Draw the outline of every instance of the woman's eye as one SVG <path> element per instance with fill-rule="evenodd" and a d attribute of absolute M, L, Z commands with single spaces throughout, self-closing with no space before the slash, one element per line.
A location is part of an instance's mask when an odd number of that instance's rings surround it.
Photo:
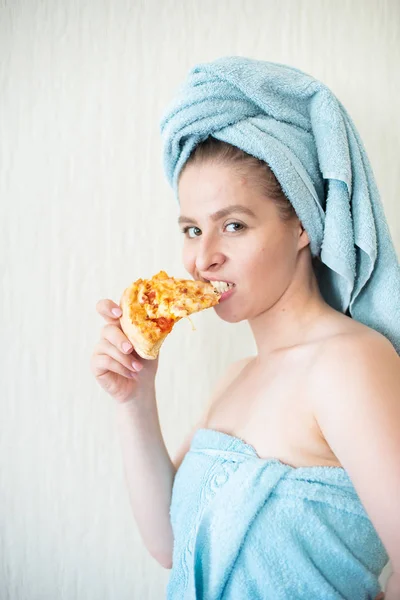
<path fill-rule="evenodd" d="M 198 237 L 200 233 L 194 233 L 194 235 L 189 234 L 190 230 L 196 230 L 196 231 L 201 233 L 201 231 L 198 227 L 194 226 L 187 226 L 182 229 L 182 233 L 188 237 L 191 238 Z M 234 233 L 241 230 L 246 228 L 246 226 L 241 224 L 242 223 L 234 222 L 230 222 L 232 223 L 228 223 L 225 227 L 226 228 L 233 225 L 234 226 L 238 226 L 238 228 L 235 228 L 229 232 Z"/>
<path fill-rule="evenodd" d="M 239 227 L 240 228 L 244 228 L 244 226 L 242 224 L 234 222 L 230 223 L 225 226 L 227 227 L 231 225 L 238 225 Z M 240 231 L 240 229 L 236 229 L 236 230 L 233 231 Z"/>
<path fill-rule="evenodd" d="M 195 229 L 199 231 L 200 231 L 200 229 L 196 227 L 192 226 L 191 227 L 187 226 L 182 230 L 182 234 L 183 233 L 186 235 L 190 230 Z M 197 237 L 198 236 L 194 236 L 188 235 L 189 238 L 193 237 Z"/>

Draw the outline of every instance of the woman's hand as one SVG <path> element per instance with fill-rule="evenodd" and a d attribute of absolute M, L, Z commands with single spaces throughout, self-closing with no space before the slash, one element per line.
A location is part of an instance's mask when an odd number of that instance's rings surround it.
<path fill-rule="evenodd" d="M 154 360 L 144 360 L 136 352 L 122 330 L 118 316 L 112 313 L 113 309 L 121 311 L 120 307 L 111 300 L 103 299 L 98 302 L 96 306 L 97 311 L 107 323 L 101 330 L 100 339 L 95 348 L 91 358 L 91 370 L 101 387 L 118 402 L 122 403 L 134 398 L 141 392 L 153 388 L 158 365 L 158 357 Z M 129 346 L 126 350 L 126 343 Z"/>

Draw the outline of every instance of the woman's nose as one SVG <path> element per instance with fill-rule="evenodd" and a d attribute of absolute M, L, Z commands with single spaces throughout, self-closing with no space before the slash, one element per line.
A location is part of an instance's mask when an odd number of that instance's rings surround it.
<path fill-rule="evenodd" d="M 196 256 L 195 260 L 196 264 L 196 267 L 199 272 L 206 272 L 213 268 L 223 264 L 225 258 L 223 253 L 218 245 L 218 241 L 214 240 L 207 240 L 203 239 L 201 244 L 198 244 L 196 248 Z"/>

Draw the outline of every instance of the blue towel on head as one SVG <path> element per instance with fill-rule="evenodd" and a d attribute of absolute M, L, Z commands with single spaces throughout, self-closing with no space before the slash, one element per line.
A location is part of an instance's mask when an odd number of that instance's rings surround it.
<path fill-rule="evenodd" d="M 369 160 L 357 130 L 345 108 L 326 85 L 298 69 L 281 64 L 234 56 L 220 58 L 212 62 L 195 66 L 162 117 L 161 126 L 164 148 L 164 163 L 166 174 L 178 200 L 178 176 L 194 147 L 209 136 L 229 143 L 268 163 L 309 235 L 312 255 L 320 258 L 316 273 L 322 295 L 331 306 L 385 335 L 400 355 L 400 267 Z"/>
<path fill-rule="evenodd" d="M 373 600 L 381 590 L 378 578 L 388 560 L 388 555 L 364 509 L 347 473 L 340 467 L 317 466 L 294 468 L 276 459 L 260 459 L 253 447 L 236 437 L 210 429 L 199 429 L 193 438 L 191 446 L 175 476 L 170 513 L 174 536 L 173 565 L 167 587 L 167 600 Z"/>

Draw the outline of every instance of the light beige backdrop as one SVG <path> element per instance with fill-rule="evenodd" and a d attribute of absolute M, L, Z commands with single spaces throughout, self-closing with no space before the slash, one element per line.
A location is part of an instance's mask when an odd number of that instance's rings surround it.
<path fill-rule="evenodd" d="M 365 143 L 377 179 L 396 247 L 400 253 L 400 135 L 399 97 L 400 3 L 395 0 L 197 0 L 24 0 L 0 2 L 0 241 L 1 291 L 0 590 L 1 600 L 157 600 L 163 598 L 169 574 L 147 554 L 132 519 L 125 484 L 112 400 L 100 389 L 89 371 L 89 359 L 103 323 L 94 308 L 100 297 L 118 301 L 124 288 L 137 278 L 150 276 L 162 269 L 175 276 L 187 276 L 181 264 L 181 235 L 177 226 L 178 206 L 163 174 L 159 121 L 165 106 L 193 64 L 228 55 L 241 55 L 284 63 L 300 68 L 325 82 L 347 107 Z M 164 344 L 157 381 L 158 402 L 162 429 L 168 449 L 174 453 L 199 414 L 221 370 L 230 362 L 256 351 L 247 324 L 230 325 L 219 321 L 212 309 L 194 316 L 195 332 L 187 320 L 181 321 Z"/>

